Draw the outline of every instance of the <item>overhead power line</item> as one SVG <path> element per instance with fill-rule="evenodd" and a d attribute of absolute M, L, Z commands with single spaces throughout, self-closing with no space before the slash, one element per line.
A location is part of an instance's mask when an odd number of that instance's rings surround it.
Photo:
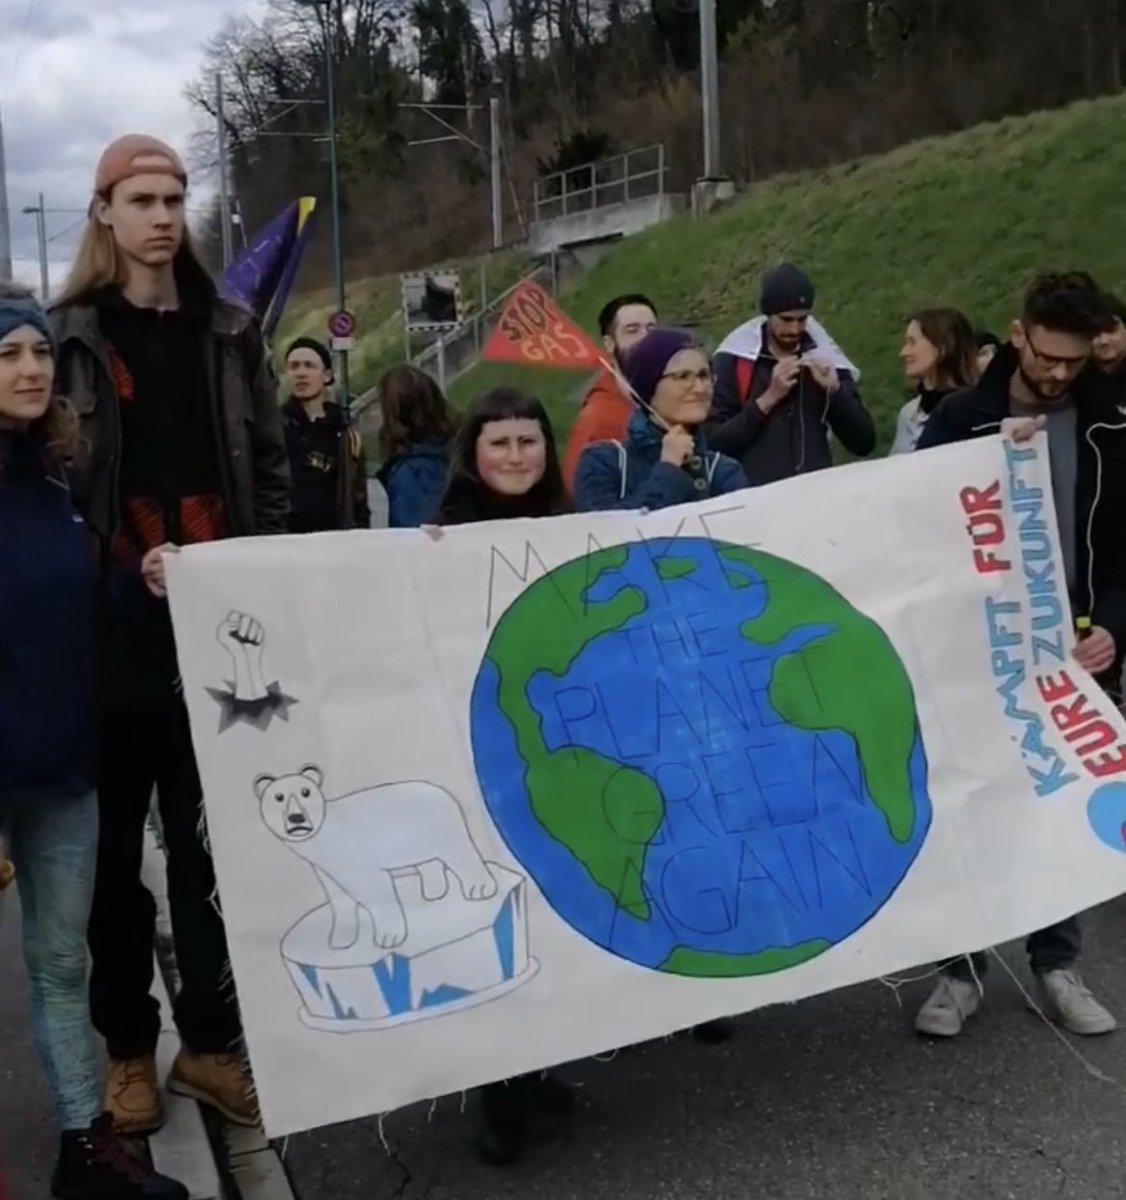
<path fill-rule="evenodd" d="M 49 244 L 59 240 L 79 228 L 85 221 L 85 215 L 69 224 L 61 230 L 54 233 L 47 239 Z M 50 212 L 54 210 L 46 210 Z"/>
<path fill-rule="evenodd" d="M 9 84 L 14 84 L 20 65 L 23 52 L 31 26 L 31 21 L 37 0 L 28 0 L 28 3 L 21 32 L 17 39 L 16 44 L 15 56 L 11 73 L 8 79 Z"/>

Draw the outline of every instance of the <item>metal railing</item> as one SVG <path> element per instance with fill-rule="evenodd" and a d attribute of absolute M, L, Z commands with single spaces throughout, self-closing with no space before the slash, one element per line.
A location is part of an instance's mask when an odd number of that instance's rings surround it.
<path fill-rule="evenodd" d="M 536 181 L 533 192 L 533 220 L 539 222 L 582 213 L 635 200 L 664 194 L 666 168 L 664 144 L 656 144 L 552 174 Z"/>
<path fill-rule="evenodd" d="M 556 259 L 552 256 L 539 264 L 509 288 L 470 316 L 457 328 L 441 335 L 413 357 L 413 364 L 434 376 L 443 388 L 478 361 L 481 350 L 509 297 L 523 282 L 534 281 L 550 293 L 554 293 L 556 276 Z"/>
<path fill-rule="evenodd" d="M 468 317 L 462 324 L 440 335 L 408 359 L 412 364 L 432 375 L 443 388 L 477 363 L 482 348 L 512 292 L 524 282 L 530 280 L 537 282 L 551 294 L 556 291 L 557 257 L 553 255 L 538 264 L 513 285 Z M 377 391 L 373 386 L 358 397 L 352 408 L 352 416 L 363 433 L 373 433 L 378 426 Z"/>

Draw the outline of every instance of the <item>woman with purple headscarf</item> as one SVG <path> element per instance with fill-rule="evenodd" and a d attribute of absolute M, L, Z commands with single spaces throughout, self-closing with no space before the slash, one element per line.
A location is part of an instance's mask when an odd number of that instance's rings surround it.
<path fill-rule="evenodd" d="M 618 509 L 657 509 L 732 492 L 748 486 L 741 467 L 731 458 L 707 450 L 701 428 L 711 409 L 713 382 L 711 369 L 705 349 L 694 336 L 683 330 L 655 327 L 627 353 L 623 365 L 624 376 L 637 407 L 629 422 L 625 441 L 596 443 L 584 451 L 575 474 L 574 501 L 580 512 Z"/>

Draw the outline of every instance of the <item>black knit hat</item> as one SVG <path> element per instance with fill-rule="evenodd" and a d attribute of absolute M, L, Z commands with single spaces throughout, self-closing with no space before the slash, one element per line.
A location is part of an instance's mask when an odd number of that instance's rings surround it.
<path fill-rule="evenodd" d="M 298 337 L 289 346 L 286 351 L 285 358 L 286 363 L 295 350 L 307 349 L 318 355 L 322 362 L 326 371 L 332 371 L 333 365 L 330 351 L 323 343 L 311 337 Z"/>
<path fill-rule="evenodd" d="M 794 264 L 786 262 L 763 274 L 761 285 L 760 310 L 766 317 L 797 310 L 812 310 L 814 303 L 814 287 L 808 275 Z"/>

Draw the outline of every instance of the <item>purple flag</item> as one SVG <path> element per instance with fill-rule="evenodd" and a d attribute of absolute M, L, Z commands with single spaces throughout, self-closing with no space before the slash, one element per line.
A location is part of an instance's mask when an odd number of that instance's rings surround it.
<path fill-rule="evenodd" d="M 270 337 L 279 322 L 311 230 L 311 217 L 316 205 L 315 197 L 303 197 L 291 204 L 256 234 L 244 252 L 230 264 L 223 276 L 223 293 L 249 306 L 262 321 L 265 335 Z"/>

